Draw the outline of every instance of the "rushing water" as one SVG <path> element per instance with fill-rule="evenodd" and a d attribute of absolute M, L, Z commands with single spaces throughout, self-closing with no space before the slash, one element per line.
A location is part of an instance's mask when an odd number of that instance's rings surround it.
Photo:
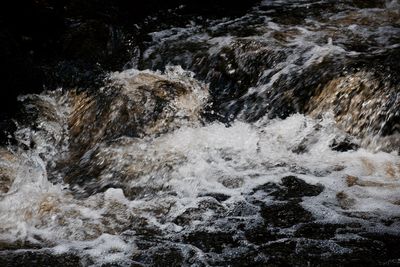
<path fill-rule="evenodd" d="M 369 6 L 358 1 L 264 1 L 241 18 L 204 21 L 196 17 L 185 26 L 173 27 L 150 33 L 151 38 L 129 63 L 134 68 L 110 74 L 104 87 L 97 91 L 63 89 L 19 97 L 25 109 L 14 136 L 18 144 L 0 149 L 0 246 L 3 254 L 33 252 L 63 257 L 65 264 L 73 254 L 75 264 L 100 266 L 108 263 L 122 266 L 159 265 L 295 265 L 343 265 L 351 261 L 369 264 L 400 264 L 398 246 L 400 231 L 399 82 L 397 63 L 400 41 L 400 14 L 398 1 L 378 2 Z"/>

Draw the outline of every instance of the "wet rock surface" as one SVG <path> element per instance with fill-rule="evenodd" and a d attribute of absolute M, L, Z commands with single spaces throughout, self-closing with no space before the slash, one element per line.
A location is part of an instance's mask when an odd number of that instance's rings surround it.
<path fill-rule="evenodd" d="M 59 266 L 85 266 L 80 261 L 80 257 L 73 255 L 63 255 L 63 254 L 55 256 L 54 254 L 45 251 L 41 252 L 35 251 L 17 252 L 9 251 L 2 251 L 0 254 L 0 262 L 1 266 L 13 267 L 32 266 L 44 266 L 48 267 Z"/>
<path fill-rule="evenodd" d="M 296 198 L 300 198 L 306 196 L 316 196 L 320 194 L 323 190 L 323 185 L 311 185 L 296 177 L 292 176 L 283 177 L 281 182 L 282 188 L 270 194 L 278 200 L 286 200 Z"/>

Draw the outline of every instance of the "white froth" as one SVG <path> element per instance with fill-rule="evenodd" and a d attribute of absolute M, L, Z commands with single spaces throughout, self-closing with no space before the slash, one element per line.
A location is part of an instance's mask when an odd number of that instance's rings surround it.
<path fill-rule="evenodd" d="M 144 189 L 143 197 L 130 197 L 123 189 L 111 188 L 82 200 L 72 196 L 67 186 L 61 183 L 63 176 L 54 184 L 49 181 L 47 170 L 54 160 L 68 153 L 67 122 L 70 111 L 67 94 L 59 90 L 53 93 L 24 96 L 25 100 L 35 99 L 45 108 L 52 111 L 53 117 L 39 117 L 36 129 L 21 126 L 16 133 L 17 140 L 28 147 L 34 142 L 37 146 L 30 151 L 16 151 L 17 162 L 0 162 L 0 167 L 12 168 L 14 178 L 9 192 L 0 195 L 0 241 L 13 242 L 20 241 L 52 246 L 55 253 L 75 252 L 92 260 L 94 264 L 113 263 L 129 264 L 130 255 L 137 249 L 134 236 L 127 241 L 122 235 L 127 231 L 124 227 L 143 218 L 151 225 L 170 235 L 183 232 L 186 226 L 177 225 L 174 220 L 188 210 L 199 206 L 203 196 L 209 193 L 222 193 L 231 198 L 221 205 L 226 208 L 232 203 L 240 201 L 257 186 L 270 182 L 279 183 L 282 177 L 294 175 L 310 184 L 322 184 L 325 190 L 317 197 L 305 197 L 302 205 L 321 221 L 334 223 L 376 221 L 375 228 L 381 231 L 399 232 L 400 222 L 386 227 L 380 220 L 400 217 L 400 157 L 395 153 L 374 152 L 364 149 L 345 152 L 334 151 L 329 147 L 333 139 L 346 136 L 335 125 L 334 119 L 328 113 L 322 120 L 315 120 L 300 114 L 293 115 L 284 120 L 263 118 L 256 123 L 248 123 L 238 120 L 227 126 L 219 122 L 191 125 L 179 125 L 174 131 L 140 139 L 125 137 L 120 138 L 111 145 L 103 142 L 96 147 L 104 158 L 114 163 L 97 179 L 105 184 L 116 179 L 115 173 L 126 171 L 132 178 L 121 182 L 128 188 Z M 348 51 L 341 46 L 342 36 L 331 36 L 318 31 L 318 27 L 329 28 L 327 24 L 311 21 L 305 26 L 278 25 L 265 16 L 265 25 L 260 25 L 262 34 L 247 39 L 272 47 L 278 53 L 285 50 L 286 57 L 260 75 L 260 82 L 250 89 L 245 97 L 255 93 L 262 95 L 270 91 L 279 79 L 294 72 L 299 73 L 305 69 L 330 57 L 341 57 L 354 55 L 355 51 Z M 157 48 L 175 42 L 206 43 L 208 56 L 218 56 L 225 47 L 232 46 L 239 38 L 230 35 L 211 37 L 198 26 L 191 25 L 185 28 L 175 28 L 150 34 L 155 44 L 142 53 L 144 58 L 161 57 Z M 110 74 L 110 81 L 128 86 L 131 79 L 140 73 L 159 75 L 166 79 L 177 81 L 193 89 L 193 94 L 176 100 L 174 115 L 184 117 L 186 113 L 181 111 L 206 103 L 207 93 L 192 84 L 195 75 L 178 67 L 167 66 L 165 73 L 132 69 Z M 386 44 L 390 38 L 399 34 L 399 30 L 389 26 L 370 28 L 363 25 L 349 24 L 346 29 L 365 39 L 372 38 L 380 44 Z M 296 32 L 283 45 L 277 46 L 278 41 L 271 37 L 274 31 Z M 230 22 L 216 21 L 209 29 L 216 31 L 247 18 L 243 17 Z M 345 206 L 341 204 L 337 194 L 347 197 L 349 205 Z M 329 17 L 333 21 L 344 18 L 349 14 L 345 13 Z M 261 5 L 274 5 L 283 1 L 264 0 Z M 398 7 L 397 1 L 386 1 L 389 8 Z M 208 209 L 203 215 L 205 220 L 215 215 Z M 187 226 L 194 228 L 204 222 L 200 219 Z M 91 151 L 82 157 L 81 161 L 90 160 Z M 356 184 L 349 184 L 348 176 L 356 180 Z M 293 5 L 302 5 L 301 1 L 293 1 Z M 273 199 L 266 197 L 263 201 L 269 203 Z M 367 10 L 365 16 L 376 11 Z M 304 144 L 304 152 L 297 149 Z M 323 245 L 335 245 L 328 242 Z"/>
<path fill-rule="evenodd" d="M 398 178 L 388 177 L 387 172 L 388 163 L 396 167 L 400 160 L 397 155 L 380 152 L 375 154 L 362 149 L 357 151 L 341 152 L 332 151 L 329 147 L 331 139 L 344 134 L 334 127 L 334 122 L 328 117 L 318 121 L 296 114 L 284 120 L 262 120 L 253 124 L 236 121 L 229 127 L 219 122 L 200 127 L 185 127 L 160 136 L 138 140 L 113 148 L 114 154 L 121 156 L 116 163 L 126 165 L 126 155 L 130 154 L 140 159 L 151 157 L 150 173 L 134 181 L 135 186 L 144 187 L 159 184 L 176 192 L 177 196 L 160 194 L 150 195 L 152 199 L 128 201 L 121 189 L 111 189 L 91 197 L 83 203 L 68 196 L 67 192 L 47 181 L 45 165 L 37 156 L 35 162 L 27 160 L 23 163 L 18 163 L 16 179 L 9 194 L 3 195 L 0 203 L 1 215 L 1 229 L 0 240 L 34 240 L 33 235 L 39 235 L 57 245 L 54 250 L 60 253 L 69 250 L 77 250 L 100 262 L 112 262 L 125 259 L 127 254 L 134 248 L 134 244 L 128 244 L 119 237 L 107 233 L 109 225 L 102 225 L 104 216 L 129 214 L 147 217 L 150 222 L 167 231 L 181 231 L 182 227 L 176 225 L 170 221 L 190 207 L 197 207 L 199 200 L 198 195 L 209 192 L 220 193 L 232 196 L 233 201 L 256 186 L 268 182 L 279 182 L 282 177 L 293 173 L 310 184 L 321 184 L 325 186 L 324 192 L 316 197 L 306 199 L 303 205 L 319 219 L 333 222 L 350 220 L 344 214 L 336 199 L 337 192 L 344 192 L 356 201 L 346 212 L 367 213 L 374 217 L 400 216 L 400 206 L 394 203 L 399 200 L 397 192 L 400 187 L 399 171 L 395 171 Z M 170 205 L 167 222 L 151 214 L 161 205 Z M 366 186 L 355 185 L 349 188 L 345 180 L 347 175 L 358 177 L 360 181 L 368 181 Z M 305 137 L 308 141 L 308 149 L 305 153 L 297 154 L 292 151 Z M 239 185 L 227 186 L 224 180 L 239 180 Z M 168 171 L 158 168 L 166 162 L 172 166 Z M 85 239 L 90 236 L 96 237 L 91 242 Z M 63 219 L 63 213 L 74 215 Z M 320 130 L 314 131 L 317 124 Z M 30 159 L 36 158 L 29 154 Z M 57 224 L 64 221 L 62 225 Z"/>

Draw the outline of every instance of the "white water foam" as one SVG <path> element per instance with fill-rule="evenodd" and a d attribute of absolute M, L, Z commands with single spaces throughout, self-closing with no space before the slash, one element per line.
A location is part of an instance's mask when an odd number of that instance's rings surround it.
<path fill-rule="evenodd" d="M 114 179 L 111 170 L 123 170 L 135 172 L 137 166 L 144 173 L 131 181 L 123 181 L 129 186 L 148 188 L 154 187 L 163 189 L 132 200 L 127 199 L 121 189 L 109 189 L 83 200 L 74 199 L 61 185 L 53 185 L 47 181 L 46 164 L 39 156 L 21 151 L 21 161 L 15 163 L 15 180 L 9 192 L 1 196 L 0 205 L 1 214 L 0 227 L 0 240 L 14 242 L 18 240 L 55 245 L 54 252 L 77 251 L 93 260 L 97 264 L 111 262 L 129 262 L 128 255 L 135 250 L 135 239 L 125 240 L 119 235 L 124 234 L 124 224 L 129 224 L 132 218 L 144 217 L 153 225 L 170 234 L 178 233 L 187 229 L 176 225 L 174 219 L 191 207 L 197 207 L 202 198 L 198 196 L 207 193 L 222 193 L 232 197 L 222 205 L 228 208 L 233 203 L 240 200 L 256 186 L 270 182 L 279 182 L 282 177 L 293 174 L 311 184 L 322 184 L 326 188 L 320 196 L 307 198 L 302 204 L 320 220 L 325 222 L 368 221 L 375 217 L 377 230 L 397 232 L 399 225 L 386 226 L 378 222 L 382 219 L 400 216 L 398 191 L 400 187 L 400 160 L 398 155 L 387 153 L 372 153 L 363 149 L 356 151 L 342 152 L 332 151 L 329 146 L 332 139 L 345 135 L 336 129 L 333 121 L 329 116 L 319 121 L 296 114 L 284 120 L 271 120 L 263 119 L 255 123 L 234 122 L 230 127 L 216 122 L 208 125 L 195 127 L 184 127 L 157 137 L 148 137 L 141 139 L 127 138 L 118 145 L 102 147 L 106 156 L 113 155 L 109 173 L 105 172 L 102 179 Z M 350 206 L 345 208 L 340 206 L 336 196 L 339 192 L 345 192 L 348 197 L 354 200 Z M 292 151 L 307 138 L 307 151 L 299 154 Z M 349 187 L 345 180 L 348 175 L 359 178 L 359 184 Z M 367 220 L 352 214 L 369 214 Z M 195 227 L 203 222 L 199 221 L 188 228 Z M 205 214 L 204 221 L 213 214 Z"/>

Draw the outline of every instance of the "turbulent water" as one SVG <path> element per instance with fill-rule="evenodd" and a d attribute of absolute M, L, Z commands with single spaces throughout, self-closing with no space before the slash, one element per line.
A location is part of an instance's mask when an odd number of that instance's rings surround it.
<path fill-rule="evenodd" d="M 400 265 L 400 150 L 399 119 L 400 95 L 398 65 L 400 49 L 400 7 L 397 1 L 366 3 L 359 1 L 299 1 L 264 1 L 247 14 L 235 19 L 204 20 L 196 17 L 185 26 L 166 28 L 149 34 L 149 41 L 129 60 L 130 69 L 108 75 L 105 86 L 98 91 L 65 88 L 36 95 L 19 96 L 24 108 L 14 136 L 17 143 L 0 149 L 0 255 L 13 255 L 2 259 L 5 265 L 27 253 L 37 253 L 36 259 L 64 265 L 129 266 L 286 265 L 345 265 L 351 262 L 368 265 Z"/>

